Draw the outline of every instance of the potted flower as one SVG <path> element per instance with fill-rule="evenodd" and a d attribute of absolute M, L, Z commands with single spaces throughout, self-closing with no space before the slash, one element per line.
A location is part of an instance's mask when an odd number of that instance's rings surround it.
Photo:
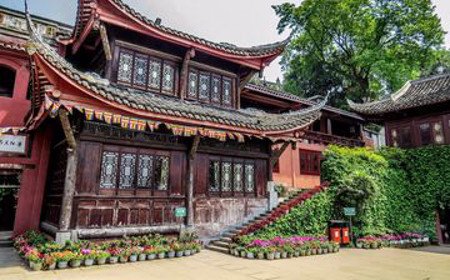
<path fill-rule="evenodd" d="M 107 259 L 111 256 L 109 252 L 100 250 L 101 251 L 96 251 L 94 255 L 95 260 L 98 265 L 103 265 L 105 264 Z"/>
<path fill-rule="evenodd" d="M 255 254 L 257 251 L 255 247 L 249 247 L 245 249 L 246 254 L 246 258 L 249 259 L 255 259 Z"/>
<path fill-rule="evenodd" d="M 69 263 L 71 267 L 76 268 L 81 266 L 81 263 L 83 259 L 83 256 L 80 254 L 78 254 L 72 253 L 72 258 L 71 258 Z"/>
<path fill-rule="evenodd" d="M 110 254 L 109 259 L 109 263 L 112 264 L 116 264 L 118 262 L 121 251 L 115 246 L 113 246 L 108 249 L 108 253 Z"/>
<path fill-rule="evenodd" d="M 178 257 L 182 257 L 184 254 L 184 245 L 181 243 L 177 242 L 173 245 L 173 249 L 175 252 L 175 256 Z"/>
<path fill-rule="evenodd" d="M 275 259 L 280 259 L 281 257 L 281 249 L 278 247 L 274 247 L 276 248 L 275 255 Z"/>
<path fill-rule="evenodd" d="M 156 252 L 157 254 L 155 247 L 151 246 L 145 246 L 143 252 L 147 255 L 147 259 L 150 260 L 154 260 L 156 257 Z"/>
<path fill-rule="evenodd" d="M 261 260 L 265 258 L 265 254 L 267 250 L 263 247 L 255 247 L 256 251 L 256 255 L 257 259 Z"/>
<path fill-rule="evenodd" d="M 44 268 L 47 270 L 55 270 L 56 266 L 56 260 L 52 254 L 46 254 L 44 257 L 43 264 L 44 262 Z"/>
<path fill-rule="evenodd" d="M 74 254 L 72 252 L 68 251 L 63 251 L 65 252 L 60 252 L 54 253 L 54 256 L 57 263 L 57 268 L 60 269 L 64 269 L 68 267 L 68 264 L 70 260 L 74 257 Z"/>
<path fill-rule="evenodd" d="M 266 249 L 266 258 L 269 260 L 273 260 L 275 259 L 276 247 L 272 246 Z"/>
<path fill-rule="evenodd" d="M 139 250 L 138 259 L 140 261 L 145 261 L 147 258 L 147 254 L 145 253 L 143 248 L 138 247 L 140 251 Z"/>
<path fill-rule="evenodd" d="M 36 250 L 32 250 L 26 255 L 26 259 L 28 260 L 30 268 L 31 269 L 34 271 L 37 271 L 42 270 L 44 259 L 43 261 L 43 256 Z"/>
<path fill-rule="evenodd" d="M 156 248 L 157 254 L 157 258 L 160 259 L 164 259 L 166 256 L 166 252 L 167 254 L 168 248 L 165 246 L 161 245 Z M 190 255 L 190 251 L 189 249 L 189 253 Z"/>
<path fill-rule="evenodd" d="M 325 242 L 321 244 L 321 249 L 323 254 L 328 254 L 329 250 L 329 248 L 328 243 Z"/>
<path fill-rule="evenodd" d="M 190 256 L 192 253 L 192 244 L 190 243 L 186 243 L 185 246 L 184 256 Z"/>
<path fill-rule="evenodd" d="M 129 249 L 129 261 L 132 262 L 136 262 L 138 259 L 139 253 L 140 255 L 141 249 L 139 247 L 135 246 L 134 246 Z"/>
<path fill-rule="evenodd" d="M 131 254 L 129 249 L 122 249 L 120 252 L 119 257 L 119 261 L 120 263 L 124 263 L 128 262 L 129 258 Z"/>
<path fill-rule="evenodd" d="M 95 257 L 94 254 L 95 252 L 89 249 L 82 249 L 81 252 L 80 252 L 84 259 L 84 265 L 88 267 L 93 265 L 95 261 Z"/>

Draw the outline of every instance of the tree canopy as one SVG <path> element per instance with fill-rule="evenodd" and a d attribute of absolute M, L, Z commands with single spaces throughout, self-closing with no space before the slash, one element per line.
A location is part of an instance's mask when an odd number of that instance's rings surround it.
<path fill-rule="evenodd" d="M 280 19 L 277 31 L 282 32 L 288 29 L 292 30 L 293 38 L 282 59 L 282 63 L 285 74 L 284 89 L 306 97 L 330 93 L 334 106 L 345 107 L 345 98 L 359 102 L 375 100 L 384 94 L 397 90 L 408 80 L 417 78 L 424 73 L 432 73 L 431 68 L 436 66 L 443 56 L 447 60 L 448 56 L 442 48 L 445 32 L 430 0 L 305 0 L 298 6 L 288 3 L 273 7 Z"/>

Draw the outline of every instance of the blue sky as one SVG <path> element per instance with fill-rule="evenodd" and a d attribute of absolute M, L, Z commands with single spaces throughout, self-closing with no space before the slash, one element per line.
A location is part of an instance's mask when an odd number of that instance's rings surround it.
<path fill-rule="evenodd" d="M 274 42 L 286 38 L 286 34 L 277 35 L 276 26 L 279 21 L 270 6 L 287 2 L 299 4 L 301 0 L 194 0 L 166 0 L 162 1 L 148 0 L 125 0 L 125 2 L 151 18 L 159 17 L 163 19 L 163 24 L 218 42 L 228 42 L 242 46 L 249 46 Z M 70 24 L 74 24 L 77 4 L 78 0 L 28 0 L 31 13 Z M 450 32 L 450 0 L 433 0 L 445 29 Z M 268 80 L 274 80 L 282 75 L 278 60 L 265 70 L 265 74 Z M 23 10 L 23 0 L 0 0 L 0 5 L 14 9 Z M 446 46 L 450 48 L 450 34 L 447 34 Z"/>

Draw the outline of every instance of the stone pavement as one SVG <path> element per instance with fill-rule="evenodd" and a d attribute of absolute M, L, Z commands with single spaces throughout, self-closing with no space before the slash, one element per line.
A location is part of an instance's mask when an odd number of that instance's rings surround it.
<path fill-rule="evenodd" d="M 397 280 L 450 280 L 450 256 L 446 255 L 408 250 L 392 249 L 370 250 L 345 249 L 336 254 L 272 261 L 254 261 L 241 259 L 210 251 L 204 251 L 192 257 L 168 260 L 160 260 L 130 264 L 101 266 L 89 268 L 74 269 L 50 272 L 32 272 L 21 266 L 19 262 L 12 260 L 11 252 L 0 248 L 0 262 L 9 262 L 8 267 L 0 264 L 0 280 L 66 280 L 121 280 L 182 279 L 245 280 L 305 279 L 360 280 L 368 279 Z"/>

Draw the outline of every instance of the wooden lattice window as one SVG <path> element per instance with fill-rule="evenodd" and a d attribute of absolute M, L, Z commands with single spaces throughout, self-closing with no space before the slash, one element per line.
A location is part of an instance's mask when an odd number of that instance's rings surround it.
<path fill-rule="evenodd" d="M 199 71 L 195 69 L 190 69 L 189 74 L 189 83 L 188 87 L 187 98 L 190 99 L 198 100 L 204 103 L 209 103 L 231 107 L 233 104 L 234 87 L 233 86 L 233 79 L 226 76 L 222 76 L 214 73 L 203 71 Z"/>
<path fill-rule="evenodd" d="M 119 56 L 117 70 L 117 83 L 144 90 L 154 91 L 171 95 L 175 94 L 177 77 L 177 67 L 174 62 L 138 52 L 121 48 L 119 52 Z"/>
<path fill-rule="evenodd" d="M 305 150 L 301 150 L 299 151 L 300 159 L 300 170 L 301 174 L 310 175 L 320 175 L 320 169 L 321 159 L 322 157 L 321 152 L 311 151 Z"/>
<path fill-rule="evenodd" d="M 227 159 L 221 160 L 211 160 L 209 166 L 209 194 L 219 194 L 223 196 L 226 196 L 234 194 L 254 194 L 255 188 L 255 165 L 253 161 L 248 161 L 241 159 Z"/>
<path fill-rule="evenodd" d="M 170 157 L 157 155 L 130 153 L 124 153 L 104 151 L 102 156 L 100 187 L 102 189 L 125 189 L 144 188 L 153 189 L 159 191 L 167 191 L 169 187 L 170 169 Z"/>

